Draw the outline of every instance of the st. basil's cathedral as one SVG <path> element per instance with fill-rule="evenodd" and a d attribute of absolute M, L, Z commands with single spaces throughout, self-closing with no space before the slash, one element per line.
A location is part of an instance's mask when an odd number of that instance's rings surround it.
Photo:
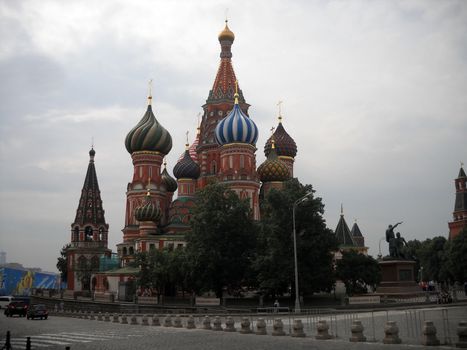
<path fill-rule="evenodd" d="M 267 159 L 257 167 L 255 154 L 259 131 L 253 119 L 248 114 L 249 106 L 239 85 L 232 64 L 232 45 L 236 37 L 225 22 L 225 27 L 218 36 L 221 49 L 219 66 L 212 88 L 209 92 L 193 144 L 186 144 L 186 149 L 173 169 L 174 178 L 170 175 L 164 158 L 172 150 L 172 137 L 155 116 L 153 110 L 151 92 L 148 97 L 147 110 L 141 119 L 125 138 L 125 146 L 133 162 L 133 176 L 127 186 L 126 197 L 125 222 L 122 242 L 117 245 L 117 253 L 122 267 L 134 258 L 136 252 L 144 252 L 153 249 L 176 248 L 185 246 L 184 234 L 189 228 L 191 209 L 195 204 L 195 193 L 213 181 L 225 184 L 242 198 L 249 200 L 254 219 L 260 220 L 260 196 L 272 188 L 281 188 L 283 183 L 292 177 L 297 147 L 292 137 L 286 132 L 279 113 L 279 123 L 263 148 Z M 88 282 L 82 284 L 82 275 L 78 271 L 89 265 L 97 272 L 104 256 L 110 257 L 111 251 L 108 247 L 108 225 L 105 220 L 94 163 L 95 150 L 91 148 L 89 164 L 75 219 L 71 226 L 71 245 L 67 252 L 68 264 L 68 290 L 89 290 Z"/>

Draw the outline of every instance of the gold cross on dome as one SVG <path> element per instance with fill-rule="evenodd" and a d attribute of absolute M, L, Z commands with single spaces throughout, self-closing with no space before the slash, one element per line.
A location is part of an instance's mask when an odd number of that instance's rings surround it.
<path fill-rule="evenodd" d="M 186 147 L 190 146 L 189 145 L 188 134 L 189 136 L 189 131 L 186 131 Z"/>
<path fill-rule="evenodd" d="M 274 126 L 270 129 L 272 135 L 273 133 L 274 135 L 275 127 Z"/>
<path fill-rule="evenodd" d="M 460 161 L 461 168 L 463 168 L 464 164 L 464 162 L 462 161 Z"/>
<path fill-rule="evenodd" d="M 282 115 L 281 106 L 283 102 L 282 100 L 279 100 L 277 104 L 278 108 L 278 118 L 280 122 L 282 119 Z"/>

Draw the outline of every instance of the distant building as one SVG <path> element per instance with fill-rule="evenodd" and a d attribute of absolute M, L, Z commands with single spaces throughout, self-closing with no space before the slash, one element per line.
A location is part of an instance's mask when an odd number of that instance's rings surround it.
<path fill-rule="evenodd" d="M 454 209 L 453 214 L 453 221 L 448 223 L 449 227 L 449 240 L 451 240 L 457 236 L 464 228 L 467 228 L 467 177 L 463 167 L 462 163 L 458 176 L 455 180 L 455 186 L 456 192 Z"/>
<path fill-rule="evenodd" d="M 335 235 L 338 242 L 339 251 L 335 255 L 335 259 L 338 260 L 342 257 L 342 252 L 352 250 L 362 254 L 367 255 L 368 249 L 365 245 L 365 239 L 356 221 L 351 230 L 349 228 L 345 220 L 343 211 L 343 207 L 341 205 L 341 212 L 339 221 L 335 230 Z"/>
<path fill-rule="evenodd" d="M 1 251 L 0 254 L 0 266 L 3 265 L 7 264 L 6 263 L 6 252 Z"/>

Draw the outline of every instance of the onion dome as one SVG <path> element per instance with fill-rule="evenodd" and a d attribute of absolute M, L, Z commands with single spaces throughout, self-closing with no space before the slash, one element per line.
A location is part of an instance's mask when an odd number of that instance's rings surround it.
<path fill-rule="evenodd" d="M 172 138 L 168 131 L 158 122 L 153 113 L 151 103 L 152 97 L 151 94 L 148 98 L 148 104 L 147 111 L 139 122 L 127 135 L 125 141 L 126 150 L 131 154 L 135 152 L 144 151 L 160 152 L 165 155 L 169 153 L 172 147 Z"/>
<path fill-rule="evenodd" d="M 89 152 L 90 158 L 93 159 L 95 155 L 96 152 L 95 151 L 93 148 L 93 146 Z"/>
<path fill-rule="evenodd" d="M 200 168 L 198 164 L 192 160 L 189 151 L 188 144 L 187 142 L 184 157 L 178 161 L 173 170 L 174 175 L 177 179 L 186 178 L 193 179 L 197 179 L 200 175 Z"/>
<path fill-rule="evenodd" d="M 271 147 L 272 139 L 274 139 L 275 143 L 276 152 L 278 156 L 286 156 L 294 158 L 297 153 L 297 147 L 295 142 L 291 136 L 286 132 L 282 124 L 282 118 L 279 114 L 279 123 L 275 131 L 271 137 L 267 141 L 265 145 L 264 150 L 266 157 L 268 156 L 271 151 L 272 145 Z"/>
<path fill-rule="evenodd" d="M 152 201 L 151 198 L 150 191 L 148 190 L 145 203 L 135 209 L 134 213 L 136 220 L 141 221 L 139 222 L 150 221 L 154 222 L 158 221 L 161 215 L 160 211 Z"/>
<path fill-rule="evenodd" d="M 272 140 L 272 147 L 266 160 L 258 167 L 257 172 L 262 182 L 285 181 L 290 178 L 290 173 L 289 169 L 286 164 L 279 159 L 276 152 L 274 144 L 274 140 Z"/>
<path fill-rule="evenodd" d="M 235 36 L 233 32 L 229 29 L 228 24 L 228 20 L 226 20 L 225 23 L 225 28 L 219 33 L 218 37 L 219 41 L 228 40 L 233 42 L 235 38 Z"/>
<path fill-rule="evenodd" d="M 256 125 L 241 109 L 238 102 L 239 95 L 237 91 L 235 94 L 235 103 L 233 108 L 225 118 L 220 121 L 216 127 L 215 132 L 216 140 L 219 145 L 222 145 L 232 143 L 247 143 L 255 145 L 258 137 L 258 129 Z"/>
<path fill-rule="evenodd" d="M 166 162 L 164 160 L 164 169 L 161 174 L 162 183 L 165 185 L 167 191 L 173 193 L 176 191 L 178 186 L 176 180 L 170 176 L 167 170 L 166 166 Z"/>

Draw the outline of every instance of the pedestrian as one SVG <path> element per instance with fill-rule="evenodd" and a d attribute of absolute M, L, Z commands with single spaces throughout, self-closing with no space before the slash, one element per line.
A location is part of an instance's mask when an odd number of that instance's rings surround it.
<path fill-rule="evenodd" d="M 274 312 L 278 312 L 278 309 L 280 306 L 278 299 L 276 299 L 274 303 Z"/>

